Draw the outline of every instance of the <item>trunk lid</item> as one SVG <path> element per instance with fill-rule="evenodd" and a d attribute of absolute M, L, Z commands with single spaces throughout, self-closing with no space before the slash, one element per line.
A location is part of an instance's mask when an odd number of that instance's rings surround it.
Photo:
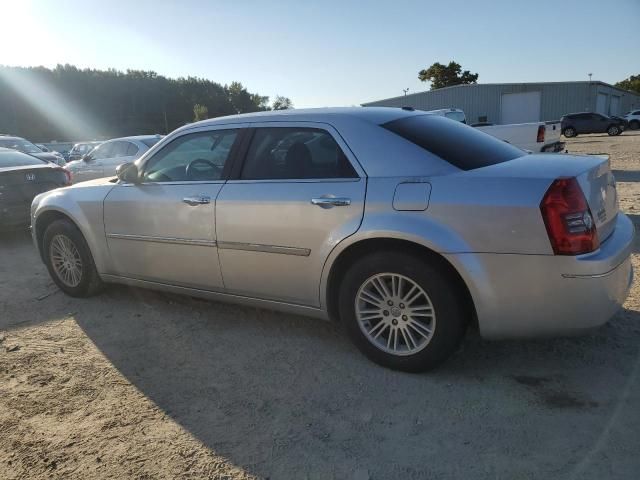
<path fill-rule="evenodd" d="M 618 200 L 615 179 L 611 171 L 609 157 L 605 155 L 587 155 L 581 156 L 561 154 L 533 154 L 473 171 L 474 176 L 543 179 L 547 189 L 557 178 L 576 178 L 583 192 L 592 214 L 597 230 L 600 242 L 604 242 L 613 231 L 618 211 Z M 546 189 L 540 192 L 540 201 L 546 192 Z"/>

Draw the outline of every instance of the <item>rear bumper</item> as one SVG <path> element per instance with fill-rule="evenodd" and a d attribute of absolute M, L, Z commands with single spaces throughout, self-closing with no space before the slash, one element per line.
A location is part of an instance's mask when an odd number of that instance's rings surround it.
<path fill-rule="evenodd" d="M 619 214 L 615 230 L 596 252 L 574 257 L 543 255 L 482 254 L 461 254 L 448 256 L 451 262 L 459 269 L 470 290 L 475 305 L 481 336 L 490 339 L 519 338 L 578 334 L 606 323 L 622 306 L 629 292 L 633 279 L 633 271 L 630 258 L 635 232 L 633 224 L 625 215 Z"/>
<path fill-rule="evenodd" d="M 546 145 L 542 148 L 541 152 L 548 153 L 556 153 L 564 150 L 565 148 L 565 143 L 560 141 L 559 141 L 552 144 Z"/>

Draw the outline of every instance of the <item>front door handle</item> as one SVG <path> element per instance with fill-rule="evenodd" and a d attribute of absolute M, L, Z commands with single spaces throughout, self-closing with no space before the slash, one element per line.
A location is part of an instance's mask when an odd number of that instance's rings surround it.
<path fill-rule="evenodd" d="M 211 202 L 211 198 L 208 196 L 202 195 L 198 195 L 200 196 L 192 196 L 183 198 L 183 202 L 191 206 L 195 206 L 204 204 L 208 204 Z"/>
<path fill-rule="evenodd" d="M 331 208 L 335 206 L 347 206 L 351 204 L 351 199 L 344 197 L 321 197 L 317 198 L 312 198 L 310 202 L 314 205 L 320 206 L 322 208 Z"/>

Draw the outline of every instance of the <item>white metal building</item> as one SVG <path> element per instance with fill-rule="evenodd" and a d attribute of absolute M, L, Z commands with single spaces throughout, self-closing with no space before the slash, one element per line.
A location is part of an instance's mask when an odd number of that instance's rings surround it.
<path fill-rule="evenodd" d="M 483 122 L 491 122 L 497 124 L 520 123 L 538 121 L 558 120 L 564 114 L 588 111 L 597 112 L 607 115 L 622 115 L 630 110 L 640 108 L 640 95 L 621 89 L 600 81 L 576 81 L 570 82 L 519 83 L 460 85 L 365 103 L 362 106 L 392 106 L 396 107 L 409 106 L 422 110 L 432 110 L 444 108 L 459 108 L 465 111 L 468 123 Z"/>

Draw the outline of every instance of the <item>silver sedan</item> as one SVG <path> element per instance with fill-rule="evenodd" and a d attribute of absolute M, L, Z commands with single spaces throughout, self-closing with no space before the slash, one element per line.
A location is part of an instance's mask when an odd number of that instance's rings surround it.
<path fill-rule="evenodd" d="M 133 163 L 120 165 L 117 178 L 91 181 L 37 196 L 32 205 L 33 239 L 54 281 L 67 294 L 81 297 L 96 293 L 107 281 L 277 309 L 341 322 L 360 351 L 382 366 L 408 371 L 422 371 L 438 365 L 456 349 L 468 326 L 477 326 L 482 336 L 493 339 L 577 333 L 606 323 L 625 301 L 632 279 L 631 254 L 634 232 L 631 221 L 618 210 L 616 187 L 607 159 L 593 156 L 532 155 L 458 122 L 412 110 L 385 108 L 349 108 L 273 112 L 225 117 L 192 124 L 174 131 Z"/>

